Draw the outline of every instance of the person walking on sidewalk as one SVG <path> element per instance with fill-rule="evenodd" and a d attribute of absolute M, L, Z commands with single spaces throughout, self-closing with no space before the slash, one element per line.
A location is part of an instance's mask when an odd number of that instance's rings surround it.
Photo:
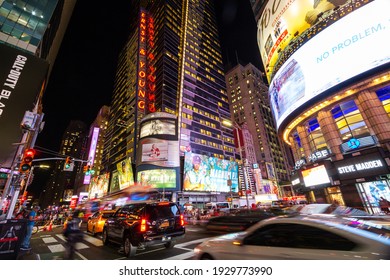
<path fill-rule="evenodd" d="M 27 225 L 26 235 L 25 236 L 22 244 L 20 250 L 29 250 L 31 249 L 30 245 L 30 241 L 34 225 L 35 225 L 35 219 L 39 210 L 39 206 L 35 205 L 33 208 L 30 212 L 28 216 Z"/>

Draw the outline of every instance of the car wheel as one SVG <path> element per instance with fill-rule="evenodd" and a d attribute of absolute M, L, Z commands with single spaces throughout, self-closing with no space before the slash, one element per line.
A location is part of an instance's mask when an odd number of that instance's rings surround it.
<path fill-rule="evenodd" d="M 123 247 L 124 255 L 127 257 L 134 257 L 136 253 L 137 248 L 134 246 L 133 246 L 129 237 L 125 237 L 124 240 Z"/>
<path fill-rule="evenodd" d="M 169 241 L 171 242 L 168 242 L 164 244 L 165 248 L 169 249 L 174 247 L 176 244 L 177 243 L 173 241 Z"/>
<path fill-rule="evenodd" d="M 106 228 L 104 228 L 102 235 L 102 240 L 104 245 L 107 245 L 109 242 L 108 233 Z"/>

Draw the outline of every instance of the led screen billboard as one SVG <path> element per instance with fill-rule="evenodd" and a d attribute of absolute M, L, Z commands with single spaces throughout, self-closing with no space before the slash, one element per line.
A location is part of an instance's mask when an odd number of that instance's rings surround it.
<path fill-rule="evenodd" d="M 177 178 L 175 169 L 153 169 L 151 170 L 144 170 L 140 172 L 137 173 L 137 182 L 143 186 L 149 186 L 155 189 L 175 190 L 176 188 L 176 180 Z"/>
<path fill-rule="evenodd" d="M 117 173 L 119 185 L 119 189 L 121 190 L 126 188 L 132 185 L 134 185 L 134 180 L 133 171 L 130 158 L 128 158 L 118 163 L 117 164 Z"/>
<path fill-rule="evenodd" d="M 140 138 L 143 138 L 149 136 L 165 134 L 170 135 L 175 135 L 176 133 L 176 120 L 172 119 L 151 119 L 153 120 L 149 120 L 142 123 L 140 133 Z"/>
<path fill-rule="evenodd" d="M 377 0 L 368 3 L 343 17 L 310 39 L 291 56 L 276 73 L 271 82 L 269 88 L 270 102 L 278 129 L 288 117 L 292 117 L 302 112 L 303 106 L 322 93 L 343 82 L 352 79 L 358 75 L 390 62 L 390 49 L 387 44 L 390 37 L 390 23 L 389 19 L 390 1 L 384 0 Z"/>
<path fill-rule="evenodd" d="M 304 182 L 306 187 L 316 186 L 326 184 L 330 184 L 330 179 L 326 169 L 324 165 L 320 165 L 315 167 L 301 171 Z"/>
<path fill-rule="evenodd" d="M 186 153 L 185 156 L 184 169 L 183 190 L 188 191 L 202 191 L 225 192 L 238 192 L 238 166 L 237 162 L 201 155 L 190 153 Z"/>
<path fill-rule="evenodd" d="M 88 195 L 89 199 L 100 198 L 107 194 L 109 183 L 109 173 L 105 173 L 98 176 L 95 176 L 91 178 L 89 186 Z"/>

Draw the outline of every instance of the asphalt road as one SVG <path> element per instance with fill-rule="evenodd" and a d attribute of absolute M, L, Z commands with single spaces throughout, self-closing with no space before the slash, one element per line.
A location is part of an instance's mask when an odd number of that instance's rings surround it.
<path fill-rule="evenodd" d="M 131 259 L 142 260 L 184 260 L 192 259 L 193 255 L 193 250 L 195 246 L 210 237 L 218 235 L 218 233 L 208 232 L 203 225 L 194 225 L 188 224 L 186 227 L 186 233 L 185 237 L 179 240 L 174 248 L 168 250 L 163 246 L 159 246 L 143 250 L 138 250 L 136 256 Z M 66 241 L 62 233 L 61 227 L 55 227 L 50 231 L 41 231 L 33 235 L 31 239 L 31 244 L 32 250 L 27 252 L 20 252 L 18 259 L 31 260 L 55 260 L 64 259 L 64 255 L 66 248 Z M 111 244 L 104 246 L 100 235 L 93 236 L 85 231 L 85 225 L 81 226 L 85 233 L 84 240 L 76 245 L 77 250 L 75 259 L 82 260 L 117 260 L 128 259 L 122 255 L 119 245 Z"/>

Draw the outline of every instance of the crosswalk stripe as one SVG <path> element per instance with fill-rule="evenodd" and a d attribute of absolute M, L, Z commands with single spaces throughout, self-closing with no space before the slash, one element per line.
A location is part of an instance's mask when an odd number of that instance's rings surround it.
<path fill-rule="evenodd" d="M 61 244 L 55 244 L 53 245 L 48 245 L 49 250 L 53 253 L 62 252 L 63 252 L 65 251 L 65 247 Z"/>
<path fill-rule="evenodd" d="M 58 241 L 53 237 L 46 237 L 41 239 L 44 241 L 42 242 L 47 243 L 54 243 Z"/>
<path fill-rule="evenodd" d="M 103 246 L 103 243 L 101 239 L 87 235 L 84 235 L 84 240 L 85 240 L 90 243 L 94 245 L 95 246 Z"/>

